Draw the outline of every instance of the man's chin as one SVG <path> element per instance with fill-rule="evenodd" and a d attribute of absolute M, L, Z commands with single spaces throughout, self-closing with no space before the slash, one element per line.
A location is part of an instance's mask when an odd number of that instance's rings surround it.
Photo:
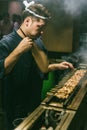
<path fill-rule="evenodd" d="M 33 35 L 29 36 L 32 38 L 30 39 L 36 39 L 42 35 L 38 34 L 37 35 Z"/>

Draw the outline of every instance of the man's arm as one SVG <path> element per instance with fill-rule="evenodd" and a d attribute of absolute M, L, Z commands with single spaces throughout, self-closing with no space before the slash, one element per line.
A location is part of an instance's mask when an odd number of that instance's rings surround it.
<path fill-rule="evenodd" d="M 34 43 L 32 49 L 32 54 L 39 68 L 43 73 L 47 73 L 48 72 L 49 60 L 47 56 L 44 52 L 45 51 L 43 51 L 38 47 L 39 46 L 35 44 L 37 43 Z"/>
<path fill-rule="evenodd" d="M 73 68 L 73 67 L 70 63 L 66 62 L 58 64 L 49 64 L 49 60 L 47 56 L 44 52 L 45 51 L 43 51 L 36 45 L 37 44 L 33 42 L 32 39 L 30 39 L 27 37 L 23 39 L 19 44 L 13 51 L 14 52 L 11 52 L 9 56 L 5 59 L 4 63 L 5 73 L 6 74 L 10 72 L 11 72 L 11 71 L 18 60 L 22 54 L 31 49 L 32 47 L 32 54 L 40 70 L 44 73 L 46 73 L 53 70 L 62 69 L 60 70 L 65 69 L 71 67 L 69 68 Z"/>
<path fill-rule="evenodd" d="M 60 70 L 68 69 L 69 68 L 74 69 L 73 65 L 70 63 L 66 61 L 59 63 L 49 64 L 48 68 L 50 71 L 59 69 Z"/>
<path fill-rule="evenodd" d="M 34 43 L 33 46 L 32 50 L 32 54 L 38 66 L 43 73 L 48 73 L 46 72 L 57 70 L 57 69 L 61 70 L 69 68 L 73 69 L 73 65 L 72 64 L 68 62 L 64 62 L 60 63 L 49 64 L 49 60 L 46 54 Z"/>
<path fill-rule="evenodd" d="M 23 39 L 16 48 L 12 51 L 8 57 L 7 56 L 4 62 L 5 74 L 10 73 L 8 72 L 12 72 L 11 71 L 20 57 L 23 53 L 31 49 L 31 48 L 33 44 L 32 40 L 27 37 Z"/>
<path fill-rule="evenodd" d="M 18 51 L 17 47 L 5 60 L 4 62 L 5 74 L 8 74 L 10 71 L 11 73 L 11 71 L 15 65 L 21 55 L 20 51 Z"/>

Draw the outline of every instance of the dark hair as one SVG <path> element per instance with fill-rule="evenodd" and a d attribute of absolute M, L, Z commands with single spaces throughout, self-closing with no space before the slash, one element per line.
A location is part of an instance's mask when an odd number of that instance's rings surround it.
<path fill-rule="evenodd" d="M 45 8 L 47 7 L 45 7 L 41 4 L 36 3 L 30 6 L 29 7 L 28 9 L 41 16 L 45 17 L 49 19 L 51 15 L 50 14 L 48 10 Z M 27 16 L 31 16 L 35 17 L 35 16 L 25 9 L 22 14 L 22 19 L 24 20 Z"/>

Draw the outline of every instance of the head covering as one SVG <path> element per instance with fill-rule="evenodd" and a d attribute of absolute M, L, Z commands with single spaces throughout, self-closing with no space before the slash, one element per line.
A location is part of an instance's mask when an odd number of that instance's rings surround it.
<path fill-rule="evenodd" d="M 25 10 L 28 11 L 28 12 L 36 17 L 46 20 L 50 19 L 49 18 L 44 16 L 42 16 L 29 9 L 30 6 L 35 4 L 35 1 L 32 1 L 28 3 L 28 2 L 24 0 L 23 3 L 25 6 Z"/>

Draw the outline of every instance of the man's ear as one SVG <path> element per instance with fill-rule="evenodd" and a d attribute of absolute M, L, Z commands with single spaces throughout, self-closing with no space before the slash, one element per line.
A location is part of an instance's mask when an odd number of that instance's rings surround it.
<path fill-rule="evenodd" d="M 29 26 L 30 23 L 31 25 L 32 19 L 31 21 L 31 17 L 27 17 L 24 21 L 25 25 L 28 26 Z"/>

